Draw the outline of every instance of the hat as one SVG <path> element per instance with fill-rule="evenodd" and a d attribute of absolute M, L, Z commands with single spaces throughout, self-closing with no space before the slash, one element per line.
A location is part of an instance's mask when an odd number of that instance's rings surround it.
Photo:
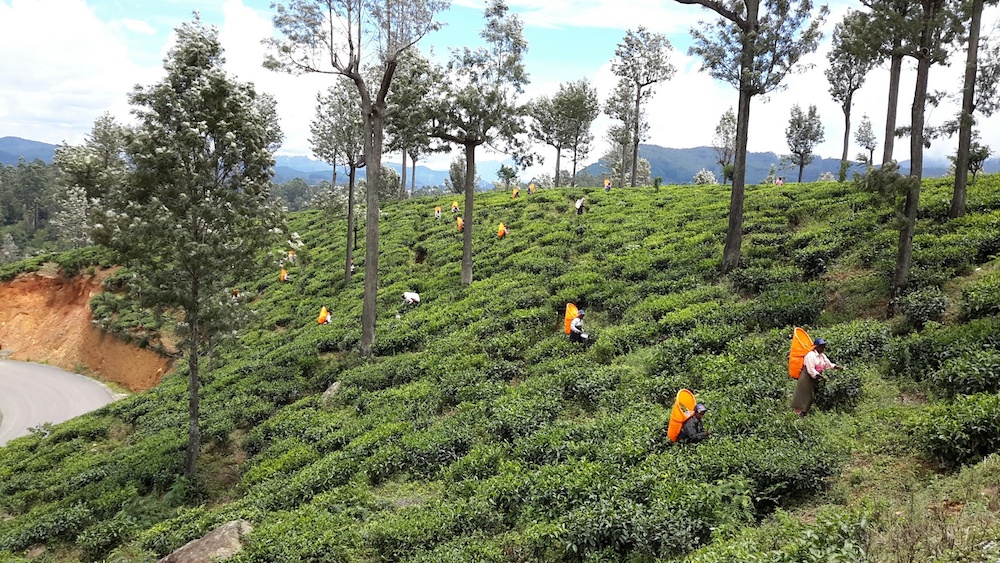
<path fill-rule="evenodd" d="M 703 404 L 698 403 L 695 407 L 695 412 L 698 413 L 703 413 L 707 411 L 707 407 Z"/>
<path fill-rule="evenodd" d="M 823 338 L 819 337 L 821 338 L 817 338 L 813 341 L 814 346 L 822 346 L 826 344 L 826 342 Z"/>
<path fill-rule="evenodd" d="M 578 316 L 584 316 L 584 311 L 582 310 L 578 310 Z"/>

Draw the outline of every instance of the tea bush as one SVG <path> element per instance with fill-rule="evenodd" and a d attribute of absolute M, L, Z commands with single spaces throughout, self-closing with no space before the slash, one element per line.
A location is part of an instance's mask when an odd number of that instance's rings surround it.
<path fill-rule="evenodd" d="M 988 454 L 1000 451 L 1000 397 L 992 393 L 956 397 L 953 402 L 931 405 L 907 423 L 915 444 L 931 459 L 944 466 L 953 467 L 977 461 Z"/>
<path fill-rule="evenodd" d="M 948 305 L 948 300 L 938 287 L 927 287 L 912 291 L 899 299 L 899 306 L 909 325 L 918 328 L 922 328 L 926 322 L 940 320 Z"/>
<path fill-rule="evenodd" d="M 892 209 L 875 205 L 854 185 L 803 184 L 791 189 L 748 186 L 742 264 L 725 279 L 718 274 L 728 215 L 728 186 L 640 188 L 627 190 L 551 189 L 511 201 L 508 193 L 476 193 L 474 283 L 460 285 L 461 238 L 451 222 L 433 220 L 433 206 L 447 207 L 455 196 L 416 198 L 383 205 L 376 357 L 359 357 L 363 240 L 355 254 L 359 267 L 349 284 L 342 279 L 344 225 L 321 210 L 289 216 L 289 225 L 305 242 L 289 283 L 278 283 L 275 270 L 240 283 L 252 315 L 236 340 L 217 346 L 202 381 L 205 461 L 195 484 L 179 479 L 185 439 L 187 370 L 184 362 L 156 388 L 0 448 L 0 551 L 44 545 L 54 559 L 161 556 L 233 518 L 248 518 L 255 527 L 239 560 L 645 561 L 715 553 L 718 560 L 833 560 L 856 557 L 865 532 L 853 513 L 819 514 L 814 525 L 779 524 L 774 541 L 726 542 L 766 515 L 822 491 L 849 456 L 822 417 L 799 419 L 788 410 L 787 358 L 791 328 L 798 325 L 830 341 L 830 358 L 849 367 L 817 390 L 817 407 L 845 411 L 836 426 L 851 429 L 851 410 L 879 370 L 921 381 L 943 395 L 991 389 L 999 320 L 993 317 L 988 276 L 967 284 L 962 308 L 970 323 L 941 325 L 930 315 L 914 333 L 895 338 L 880 317 L 882 289 L 895 263 Z M 913 286 L 923 292 L 979 264 L 1000 249 L 1000 190 L 972 187 L 967 215 L 945 222 L 937 204 L 919 222 Z M 935 458 L 970 460 L 993 448 L 990 395 L 973 395 L 934 413 L 937 435 L 916 415 L 913 448 Z M 673 445 L 665 436 L 673 401 L 680 388 L 690 389 L 711 408 L 706 424 L 714 435 L 701 445 Z M 155 326 L 155 317 L 104 296 L 94 302 L 95 318 L 109 318 L 108 330 Z M 561 329 L 566 302 L 586 308 L 591 346 L 571 344 Z M 947 185 L 928 181 L 928 201 L 943 200 Z M 873 281 L 845 305 L 855 275 Z M 420 291 L 422 304 L 404 308 L 400 293 Z M 586 193 L 588 213 L 576 217 L 571 203 Z M 490 231 L 502 219 L 512 230 L 501 242 Z M 332 324 L 314 323 L 321 305 L 334 312 Z M 859 309 L 873 317 L 830 326 Z M 124 273 L 112 277 L 109 288 L 121 290 L 131 279 Z M 33 259 L 13 267 L 22 272 L 42 265 Z"/>
<path fill-rule="evenodd" d="M 1000 274 L 983 277 L 968 284 L 962 291 L 962 313 L 965 319 L 972 319 L 1000 314 Z"/>

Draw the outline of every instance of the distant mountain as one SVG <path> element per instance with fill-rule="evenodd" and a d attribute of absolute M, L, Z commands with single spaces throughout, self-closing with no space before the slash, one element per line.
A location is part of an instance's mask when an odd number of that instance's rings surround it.
<path fill-rule="evenodd" d="M 280 184 L 284 183 L 295 178 L 300 178 L 312 185 L 324 180 L 330 181 L 332 177 L 332 168 L 329 164 L 303 156 L 289 156 L 277 155 L 276 160 L 275 175 L 274 182 Z M 438 186 L 443 188 L 449 176 L 448 170 L 436 170 L 418 164 L 416 171 L 416 187 Z M 477 171 L 481 181 L 480 188 L 491 188 L 497 172 L 503 164 L 512 165 L 512 161 L 502 161 L 489 160 L 477 163 Z M 347 169 L 338 165 L 337 182 L 342 183 L 347 182 Z M 401 164 L 397 162 L 387 162 L 384 164 L 401 174 Z M 365 169 L 361 168 L 357 172 L 358 179 L 366 178 Z M 407 185 L 411 182 L 409 175 L 412 171 L 412 167 L 408 163 L 407 174 Z"/>
<path fill-rule="evenodd" d="M 652 178 L 661 177 L 664 184 L 683 184 L 692 183 L 693 176 L 703 168 L 714 172 L 721 182 L 721 167 L 717 164 L 714 149 L 710 147 L 699 147 L 678 149 L 661 147 L 656 145 L 641 144 L 639 148 L 639 157 L 649 159 Z M 772 152 L 754 153 L 747 154 L 747 183 L 759 183 L 768 175 L 771 165 L 780 166 L 781 156 Z M 816 158 L 811 164 L 805 167 L 802 181 L 815 182 L 825 171 L 837 175 L 840 167 L 840 158 Z M 923 176 L 932 177 L 944 175 L 948 167 L 948 162 L 925 162 Z M 798 167 L 791 169 L 777 169 L 777 176 L 783 176 L 788 181 L 796 181 L 798 177 Z M 599 162 L 586 167 L 584 171 L 597 176 L 608 172 Z M 909 161 L 901 163 L 903 174 L 909 171 Z M 853 165 L 851 171 L 861 171 L 860 165 Z"/>
<path fill-rule="evenodd" d="M 0 164 L 7 165 L 15 165 L 22 156 L 27 161 L 38 159 L 51 164 L 57 145 L 34 141 L 21 138 L 8 136 L 0 138 Z"/>

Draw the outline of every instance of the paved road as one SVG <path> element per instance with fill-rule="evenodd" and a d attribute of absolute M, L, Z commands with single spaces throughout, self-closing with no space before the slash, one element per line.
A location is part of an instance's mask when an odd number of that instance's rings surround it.
<path fill-rule="evenodd" d="M 59 423 L 96 409 L 113 401 L 114 397 L 109 389 L 100 383 L 80 375 L 65 372 L 53 367 L 39 364 L 0 360 L 0 447 L 14 438 L 29 434 L 28 429 L 47 422 Z"/>

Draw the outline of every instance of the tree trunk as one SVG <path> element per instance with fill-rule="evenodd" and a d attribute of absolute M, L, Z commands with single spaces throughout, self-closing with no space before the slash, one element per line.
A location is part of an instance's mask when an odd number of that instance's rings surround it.
<path fill-rule="evenodd" d="M 798 183 L 802 183 L 802 181 L 805 163 L 804 165 L 804 158 L 800 156 L 800 159 L 798 175 Z"/>
<path fill-rule="evenodd" d="M 959 142 L 956 163 L 954 192 L 949 212 L 949 218 L 956 218 L 964 215 L 966 198 L 966 191 L 968 180 L 969 155 L 971 148 L 971 143 L 975 94 L 975 86 L 978 62 L 978 51 L 984 0 L 973 0 L 963 94 L 963 105 L 960 119 Z"/>
<path fill-rule="evenodd" d="M 344 280 L 345 284 L 350 283 L 352 275 L 353 253 L 353 247 L 356 242 L 354 239 L 355 233 L 355 214 L 354 216 L 355 195 L 356 168 L 352 162 L 349 168 L 348 220 L 347 239 Z"/>
<path fill-rule="evenodd" d="M 408 170 L 407 163 L 407 153 L 405 147 L 402 151 L 401 178 L 400 180 L 399 197 L 400 200 L 406 199 L 407 171 Z"/>
<path fill-rule="evenodd" d="M 641 88 L 637 86 L 636 94 L 634 120 L 632 145 L 633 143 L 630 183 L 631 187 L 636 187 L 637 182 L 638 150 L 640 141 L 639 137 L 640 125 L 640 112 Z"/>
<path fill-rule="evenodd" d="M 621 150 L 621 164 L 620 183 L 619 187 L 624 189 L 625 185 L 625 177 L 627 168 L 626 163 L 628 143 L 622 143 Z"/>
<path fill-rule="evenodd" d="M 852 94 L 848 94 L 847 98 L 843 107 L 845 122 L 845 130 L 844 134 L 842 156 L 838 181 L 843 182 L 846 180 L 848 165 L 848 155 L 850 139 L 851 123 L 850 117 L 852 102 Z"/>
<path fill-rule="evenodd" d="M 366 199 L 365 273 L 363 299 L 362 324 L 361 357 L 367 358 L 372 357 L 377 318 L 377 305 L 379 242 L 379 205 L 377 188 L 380 179 L 383 136 L 383 117 L 369 107 L 363 128 L 365 139 L 365 153 L 367 182 Z"/>
<path fill-rule="evenodd" d="M 461 285 L 470 285 L 473 280 L 473 267 L 472 244 L 474 191 L 475 177 L 475 144 L 465 144 L 466 165 L 465 176 L 465 199 L 463 237 L 463 254 L 461 274 Z"/>
<path fill-rule="evenodd" d="M 575 187 L 576 185 L 576 179 L 578 160 L 578 154 L 576 149 L 574 146 L 572 162 L 572 166 L 571 185 Z"/>
<path fill-rule="evenodd" d="M 415 191 L 416 160 L 416 157 L 411 155 L 411 172 L 410 198 L 412 198 Z"/>
<path fill-rule="evenodd" d="M 893 160 L 893 156 L 897 109 L 898 103 L 900 78 L 903 55 L 893 54 L 891 57 L 888 102 L 885 131 L 884 149 L 882 161 L 883 166 L 887 163 Z M 901 40 L 895 39 L 893 44 L 894 54 L 901 48 Z"/>
<path fill-rule="evenodd" d="M 337 168 L 336 159 L 334 156 L 333 161 L 332 182 L 332 188 L 335 188 L 337 183 Z"/>
<path fill-rule="evenodd" d="M 745 188 L 748 131 L 752 93 L 751 78 L 748 73 L 741 71 L 737 121 L 737 129 L 733 177 L 728 225 L 720 272 L 726 274 L 738 266 L 741 252 L 743 211 Z M 742 33 L 741 59 L 741 69 L 749 69 L 753 68 L 756 35 L 758 30 L 758 16 L 759 0 L 751 0 L 746 3 L 748 29 Z"/>
<path fill-rule="evenodd" d="M 188 438 L 184 467 L 185 476 L 190 480 L 194 480 L 196 476 L 197 460 L 200 449 L 199 404 L 199 372 L 198 355 L 200 323 L 197 311 L 187 311 L 185 315 L 189 323 L 190 339 L 188 355 L 189 359 L 189 379 L 188 383 L 189 403 Z M 196 279 L 192 286 L 192 294 L 193 302 L 197 304 L 199 289 L 198 283 Z"/>
<path fill-rule="evenodd" d="M 896 300 L 903 295 L 907 286 L 907 280 L 912 258 L 912 245 L 921 187 L 924 136 L 925 106 L 928 87 L 930 60 L 926 55 L 920 55 L 918 59 L 915 89 L 911 113 L 910 160 L 911 160 L 910 177 L 914 180 L 907 189 L 904 207 L 904 220 L 899 233 L 897 259 L 891 287 L 889 314 L 894 314 Z M 938 0 L 923 0 L 923 28 L 920 39 L 920 52 L 926 53 L 931 46 L 930 40 L 932 22 L 936 15 L 935 8 L 939 7 Z"/>
<path fill-rule="evenodd" d="M 557 153 L 556 163 L 556 167 L 554 181 L 554 187 L 560 187 L 560 178 L 561 156 L 561 147 L 556 147 Z"/>

